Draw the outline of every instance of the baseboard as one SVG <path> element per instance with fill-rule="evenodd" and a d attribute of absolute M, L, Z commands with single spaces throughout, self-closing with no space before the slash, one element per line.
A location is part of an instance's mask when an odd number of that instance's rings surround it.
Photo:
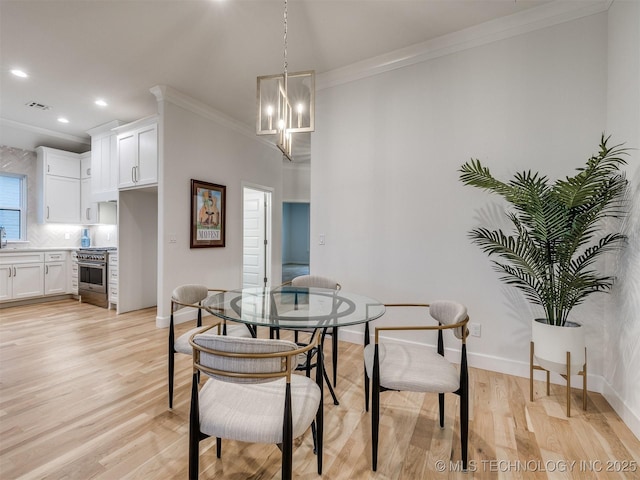
<path fill-rule="evenodd" d="M 640 417 L 630 409 L 626 403 L 620 398 L 618 394 L 607 381 L 603 381 L 603 390 L 602 394 L 607 401 L 621 418 L 625 424 L 634 434 L 640 440 Z"/>

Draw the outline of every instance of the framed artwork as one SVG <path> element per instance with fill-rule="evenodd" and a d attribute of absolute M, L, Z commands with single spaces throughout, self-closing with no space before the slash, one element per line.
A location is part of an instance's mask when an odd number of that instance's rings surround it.
<path fill-rule="evenodd" d="M 209 183 L 191 179 L 191 217 L 190 248 L 215 247 L 225 247 L 226 190 L 226 186 Z"/>

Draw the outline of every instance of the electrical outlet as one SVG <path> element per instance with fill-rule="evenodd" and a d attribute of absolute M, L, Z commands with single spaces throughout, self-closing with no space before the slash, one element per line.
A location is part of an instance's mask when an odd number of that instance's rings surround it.
<path fill-rule="evenodd" d="M 481 337 L 481 325 L 476 323 L 470 323 L 468 326 L 470 335 L 474 337 Z"/>
<path fill-rule="evenodd" d="M 320 234 L 319 237 L 319 245 L 325 245 L 325 236 L 324 234 Z"/>

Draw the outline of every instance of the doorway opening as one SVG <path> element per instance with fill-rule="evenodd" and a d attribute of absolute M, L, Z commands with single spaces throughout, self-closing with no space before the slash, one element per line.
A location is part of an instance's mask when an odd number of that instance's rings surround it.
<path fill-rule="evenodd" d="M 244 186 L 243 191 L 243 262 L 242 279 L 243 287 L 262 287 L 267 285 L 271 278 L 271 198 L 272 192 L 268 189 L 254 186 L 250 187 Z"/>
<path fill-rule="evenodd" d="M 282 241 L 282 283 L 287 282 L 296 277 L 302 275 L 309 274 L 310 252 L 310 203 L 287 202 L 283 202 Z"/>

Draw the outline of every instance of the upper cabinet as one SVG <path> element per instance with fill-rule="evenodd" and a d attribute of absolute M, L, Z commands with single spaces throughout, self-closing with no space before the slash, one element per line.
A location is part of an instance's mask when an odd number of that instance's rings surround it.
<path fill-rule="evenodd" d="M 64 223 L 75 224 L 80 223 L 80 175 L 81 171 L 79 154 L 45 147 L 36 148 L 37 156 L 37 179 L 39 195 L 38 210 L 38 222 L 43 223 Z"/>
<path fill-rule="evenodd" d="M 116 201 L 118 198 L 118 168 L 117 145 L 117 134 L 115 130 L 122 122 L 116 120 L 94 128 L 87 132 L 91 137 L 92 146 L 91 151 L 91 202 L 97 202 Z"/>
<path fill-rule="evenodd" d="M 81 197 L 80 214 L 81 216 L 80 223 L 87 224 L 94 224 L 98 222 L 98 206 L 97 202 L 92 201 L 92 155 L 90 151 L 81 155 L 81 180 L 80 191 Z"/>
<path fill-rule="evenodd" d="M 158 141 L 157 118 L 153 116 L 117 128 L 117 152 L 119 169 L 118 182 L 118 189 L 124 189 L 157 185 L 158 159 Z"/>

